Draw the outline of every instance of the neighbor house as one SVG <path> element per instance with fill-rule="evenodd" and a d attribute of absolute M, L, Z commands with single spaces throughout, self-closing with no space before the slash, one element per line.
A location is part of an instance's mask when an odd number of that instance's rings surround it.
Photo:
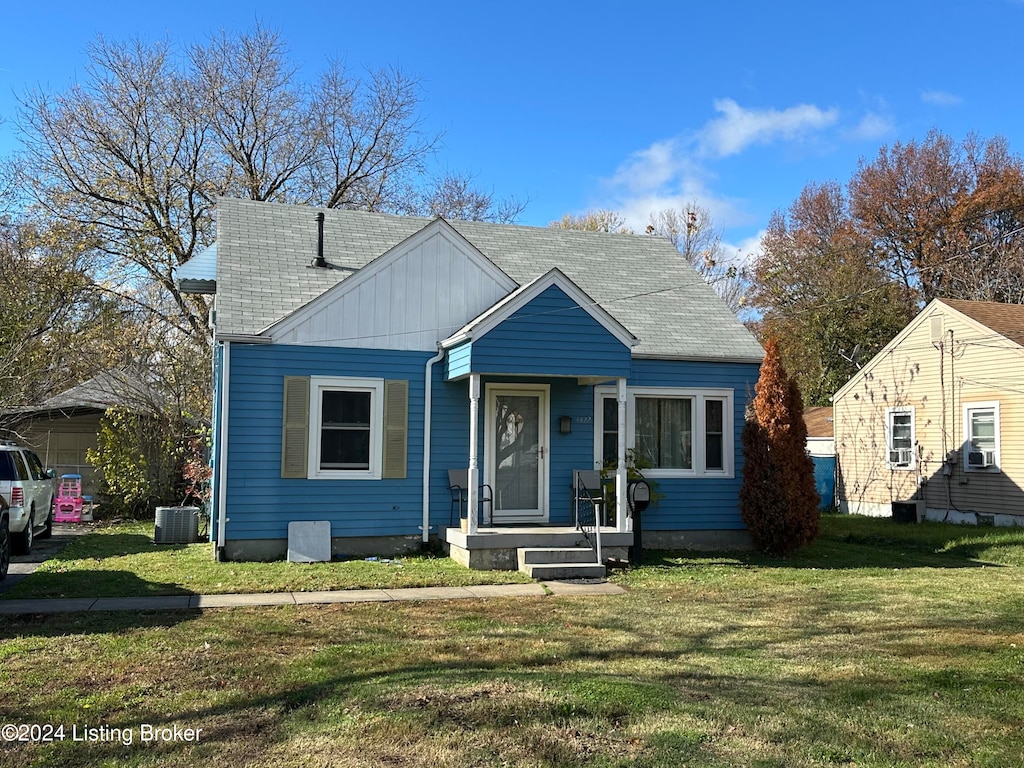
<path fill-rule="evenodd" d="M 893 502 L 913 501 L 921 518 L 1012 525 L 1024 524 L 1024 396 L 1024 306 L 943 299 L 933 301 L 834 396 L 834 425 L 839 477 L 838 494 L 842 511 L 872 515 L 891 515 Z"/>
<path fill-rule="evenodd" d="M 224 559 L 263 559 L 284 555 L 289 521 L 328 521 L 335 555 L 396 552 L 438 537 L 458 560 L 473 567 L 514 567 L 515 544 L 549 542 L 559 532 L 578 542 L 574 529 L 573 471 L 609 467 L 609 484 L 617 490 L 605 542 L 620 549 L 633 539 L 624 492 L 629 448 L 648 457 L 661 500 L 642 521 L 647 546 L 743 546 L 748 540 L 737 508 L 744 408 L 758 375 L 762 351 L 755 338 L 663 238 L 410 217 L 222 199 L 217 204 L 217 243 L 177 275 L 183 290 L 214 293 L 215 363 L 213 537 Z M 450 489 L 449 470 L 468 470 L 468 515 L 462 530 Z"/>
<path fill-rule="evenodd" d="M 0 415 L 0 434 L 18 441 L 34 450 L 47 468 L 53 469 L 56 475 L 77 474 L 81 476 L 84 496 L 95 496 L 101 489 L 102 473 L 88 461 L 87 452 L 97 448 L 101 419 L 109 408 L 122 407 L 134 412 L 147 412 L 155 396 L 146 386 L 133 376 L 116 369 L 103 372 L 84 382 L 34 405 L 8 409 Z"/>

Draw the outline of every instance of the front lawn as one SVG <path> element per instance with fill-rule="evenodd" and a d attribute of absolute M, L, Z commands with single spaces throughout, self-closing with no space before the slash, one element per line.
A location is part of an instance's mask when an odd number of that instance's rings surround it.
<path fill-rule="evenodd" d="M 0 631 L 0 723 L 96 726 L 119 730 L 135 740 L 15 742 L 0 746 L 0 763 L 15 765 L 223 765 L 460 767 L 465 766 L 563 766 L 799 768 L 803 766 L 996 767 L 1018 766 L 1024 750 L 1024 533 L 828 518 L 822 541 L 787 561 L 746 554 L 653 553 L 647 565 L 619 576 L 629 593 L 613 597 L 551 597 L 189 611 L 4 617 Z M 202 730 L 197 742 L 138 743 L 142 726 Z"/>
<path fill-rule="evenodd" d="M 265 563 L 218 563 L 213 559 L 212 544 L 153 544 L 153 522 L 103 526 L 76 539 L 56 557 L 43 563 L 30 577 L 1 595 L 0 599 L 146 596 L 161 595 L 243 593 L 435 586 L 462 586 L 529 582 L 529 577 L 517 572 L 471 571 L 445 557 L 420 555 L 396 558 L 362 558 L 324 563 L 289 563 L 285 561 Z"/>

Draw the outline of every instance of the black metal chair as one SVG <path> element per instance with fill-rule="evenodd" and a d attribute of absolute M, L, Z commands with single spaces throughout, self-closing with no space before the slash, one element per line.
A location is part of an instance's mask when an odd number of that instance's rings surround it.
<path fill-rule="evenodd" d="M 451 494 L 450 525 L 454 525 L 455 514 L 457 510 L 459 519 L 461 519 L 463 510 L 468 504 L 468 469 L 448 469 L 449 489 Z M 479 489 L 478 503 L 481 516 L 486 505 L 488 511 L 487 520 L 493 526 L 493 492 L 489 484 L 480 484 Z"/>

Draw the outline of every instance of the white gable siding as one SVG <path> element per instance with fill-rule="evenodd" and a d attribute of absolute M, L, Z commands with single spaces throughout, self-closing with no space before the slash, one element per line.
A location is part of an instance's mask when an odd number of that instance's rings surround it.
<path fill-rule="evenodd" d="M 269 332 L 275 344 L 295 344 L 418 351 L 435 351 L 437 342 L 498 301 L 515 288 L 515 284 L 453 233 L 438 225 L 421 237 L 414 237 L 301 309 Z"/>

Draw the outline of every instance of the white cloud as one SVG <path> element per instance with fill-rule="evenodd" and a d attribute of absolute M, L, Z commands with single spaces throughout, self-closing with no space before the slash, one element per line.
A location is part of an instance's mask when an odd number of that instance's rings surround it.
<path fill-rule="evenodd" d="M 849 131 L 847 135 L 852 139 L 857 140 L 873 140 L 878 139 L 890 133 L 894 130 L 894 125 L 891 119 L 883 115 L 874 112 L 870 112 L 863 116 L 855 127 Z"/>
<path fill-rule="evenodd" d="M 923 102 L 938 106 L 956 106 L 962 103 L 962 99 L 958 96 L 948 92 L 937 90 L 929 90 L 921 92 L 920 98 Z"/>
<path fill-rule="evenodd" d="M 737 154 L 753 144 L 768 144 L 780 139 L 790 141 L 798 140 L 809 134 L 830 127 L 838 121 L 839 112 L 836 108 L 825 110 L 813 105 L 802 104 L 782 110 L 768 109 L 761 110 L 744 108 L 731 99 L 720 99 L 715 101 L 714 108 L 721 116 L 709 122 L 698 134 L 699 146 L 702 154 L 717 157 L 726 157 Z"/>

